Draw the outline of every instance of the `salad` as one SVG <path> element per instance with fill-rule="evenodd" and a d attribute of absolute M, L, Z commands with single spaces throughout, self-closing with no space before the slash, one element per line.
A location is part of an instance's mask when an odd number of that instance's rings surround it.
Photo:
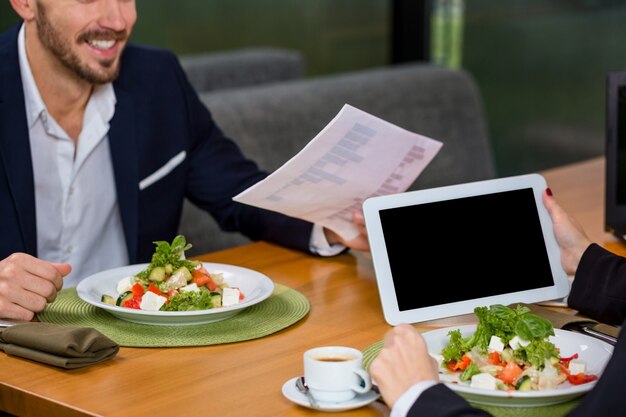
<path fill-rule="evenodd" d="M 464 338 L 459 329 L 448 332 L 449 340 L 439 356 L 434 354 L 444 373 L 459 373 L 459 380 L 477 388 L 511 391 L 529 391 L 554 389 L 566 381 L 575 386 L 597 380 L 597 375 L 586 373 L 586 363 L 578 359 L 578 353 L 568 357 L 562 357 L 558 348 L 548 339 L 555 334 L 551 322 L 530 312 L 529 308 L 518 305 L 515 309 L 497 304 L 489 307 L 476 307 L 474 312 L 478 318 L 478 325 L 473 335 Z"/>
<path fill-rule="evenodd" d="M 174 238 L 172 242 L 160 241 L 155 242 L 156 248 L 150 263 L 145 269 L 133 276 L 123 278 L 117 283 L 117 295 L 103 294 L 100 300 L 105 303 L 126 308 L 156 311 L 181 311 L 202 310 L 230 306 L 238 303 L 245 298 L 239 289 L 231 287 L 225 282 L 222 273 L 212 273 L 206 270 L 200 261 L 189 260 L 185 258 L 184 252 L 192 247 L 181 234 Z"/>

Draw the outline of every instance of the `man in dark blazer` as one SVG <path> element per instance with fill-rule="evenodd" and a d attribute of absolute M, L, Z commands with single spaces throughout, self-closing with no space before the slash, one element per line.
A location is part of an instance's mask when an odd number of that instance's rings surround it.
<path fill-rule="evenodd" d="M 223 230 L 240 232 L 254 240 L 265 240 L 306 252 L 332 256 L 347 247 L 368 250 L 365 234 L 347 243 L 331 231 L 315 227 L 311 223 L 231 201 L 232 197 L 268 175 L 242 154 L 235 143 L 224 136 L 192 88 L 174 54 L 166 51 L 127 44 L 136 16 L 134 0 L 101 1 L 11 0 L 12 7 L 25 21 L 0 35 L 0 317 L 29 319 L 55 297 L 70 272 L 71 284 L 90 273 L 124 264 L 150 261 L 155 241 L 170 240 L 177 234 L 184 196 L 213 215 Z M 357 224 L 364 232 L 364 223 L 358 218 Z"/>
<path fill-rule="evenodd" d="M 401 324 L 392 329 L 385 337 L 385 345 L 370 367 L 372 377 L 377 383 L 385 401 L 390 406 L 394 417 L 418 416 L 449 417 L 488 416 L 485 411 L 475 408 L 449 388 L 439 382 L 437 366 L 429 354 L 424 338 L 409 324 Z M 624 326 L 626 318 L 626 259 L 608 251 L 590 241 L 580 226 L 564 212 L 547 189 L 543 196 L 543 201 L 551 216 L 556 237 L 561 250 L 561 259 L 564 270 L 575 277 L 568 298 L 568 306 L 590 317 L 605 323 Z M 569 412 L 567 416 L 626 416 L 626 402 L 622 399 L 626 382 L 626 332 L 621 331 L 612 355 L 597 383 L 583 398 L 580 404 Z"/>

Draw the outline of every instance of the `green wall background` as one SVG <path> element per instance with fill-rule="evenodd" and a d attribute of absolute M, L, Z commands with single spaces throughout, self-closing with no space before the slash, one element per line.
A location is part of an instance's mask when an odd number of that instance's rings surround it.
<path fill-rule="evenodd" d="M 603 154 L 605 139 L 605 94 L 606 76 L 609 71 L 626 71 L 626 3 L 622 0 L 570 0 L 566 1 L 544 0 L 510 0 L 499 2 L 488 0 L 467 0 L 466 5 L 466 23 L 463 66 L 475 76 L 483 94 L 491 138 L 497 158 L 497 169 L 500 176 L 530 172 Z"/>
<path fill-rule="evenodd" d="M 464 10 L 461 67 L 474 75 L 482 94 L 489 132 L 499 176 L 531 172 L 600 155 L 604 152 L 605 82 L 608 71 L 626 70 L 626 2 L 622 0 L 464 0 Z M 132 41 L 170 49 L 180 55 L 261 46 L 285 47 L 299 50 L 305 58 L 307 76 L 321 76 L 385 65 L 390 63 L 391 0 L 137 0 L 139 18 Z M 17 22 L 17 18 L 8 1 L 0 2 L 0 31 Z"/>
<path fill-rule="evenodd" d="M 306 56 L 307 75 L 319 75 L 384 65 L 389 61 L 390 2 L 386 0 L 308 0 L 137 0 L 138 20 L 134 30 L 133 41 L 169 49 L 179 54 L 217 51 L 256 46 L 268 46 L 298 49 Z M 7 0 L 0 3 L 0 31 L 19 20 Z"/>

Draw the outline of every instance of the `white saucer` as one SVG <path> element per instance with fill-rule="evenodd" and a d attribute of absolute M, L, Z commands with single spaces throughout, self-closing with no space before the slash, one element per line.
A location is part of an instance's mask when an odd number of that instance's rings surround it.
<path fill-rule="evenodd" d="M 313 409 L 329 412 L 336 412 L 354 409 L 367 405 L 378 399 L 380 395 L 374 391 L 370 391 L 364 394 L 357 394 L 357 396 L 351 400 L 340 403 L 335 403 L 319 402 L 319 408 L 315 408 L 311 406 L 306 395 L 299 392 L 296 385 L 297 376 L 285 382 L 282 388 L 282 393 L 287 399 L 299 405 Z"/>

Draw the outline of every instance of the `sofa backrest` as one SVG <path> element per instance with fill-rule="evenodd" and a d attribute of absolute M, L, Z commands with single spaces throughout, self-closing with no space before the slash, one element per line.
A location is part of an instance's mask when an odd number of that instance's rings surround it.
<path fill-rule="evenodd" d="M 444 142 L 441 150 L 409 189 L 418 189 L 486 179 L 495 177 L 495 166 L 487 132 L 480 94 L 472 77 L 462 70 L 450 70 L 428 64 L 413 63 L 349 73 L 290 81 L 227 91 L 218 91 L 202 94 L 201 98 L 225 134 L 237 142 L 245 154 L 255 160 L 261 168 L 273 172 L 304 147 L 337 113 L 346 103 L 409 130 Z M 194 245 L 195 254 L 219 249 L 247 242 L 246 238 L 236 234 L 221 232 L 208 214 L 186 203 L 180 229 Z"/>
<path fill-rule="evenodd" d="M 198 92 L 203 92 L 242 87 L 302 78 L 305 71 L 305 62 L 302 53 L 296 50 L 280 48 L 259 47 L 253 48 L 238 49 L 221 52 L 214 52 L 184 55 L 179 57 L 182 66 L 185 71 L 190 82 Z"/>

